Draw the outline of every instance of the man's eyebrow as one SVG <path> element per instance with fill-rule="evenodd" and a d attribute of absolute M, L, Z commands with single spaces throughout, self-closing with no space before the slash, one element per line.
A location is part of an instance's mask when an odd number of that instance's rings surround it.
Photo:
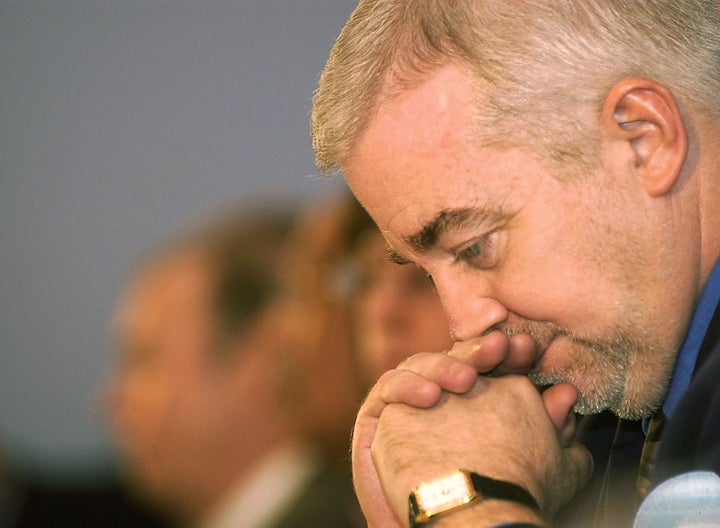
<path fill-rule="evenodd" d="M 395 264 L 402 265 L 406 265 L 412 262 L 406 258 L 402 255 L 394 248 L 388 244 L 385 250 L 385 255 L 387 260 Z"/>
<path fill-rule="evenodd" d="M 432 220 L 423 226 L 417 233 L 404 237 L 406 242 L 417 252 L 425 252 L 435 247 L 441 237 L 448 232 L 464 228 L 471 224 L 498 224 L 509 216 L 500 208 L 495 209 L 461 208 L 442 211 Z"/>

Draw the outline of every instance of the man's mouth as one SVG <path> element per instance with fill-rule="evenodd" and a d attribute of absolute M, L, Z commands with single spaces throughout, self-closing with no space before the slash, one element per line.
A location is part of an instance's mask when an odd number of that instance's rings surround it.
<path fill-rule="evenodd" d="M 554 335 L 548 340 L 547 340 L 545 344 L 540 344 L 536 339 L 538 353 L 535 361 L 533 365 L 533 369 L 538 369 L 543 359 L 551 348 L 555 341 L 558 336 Z"/>

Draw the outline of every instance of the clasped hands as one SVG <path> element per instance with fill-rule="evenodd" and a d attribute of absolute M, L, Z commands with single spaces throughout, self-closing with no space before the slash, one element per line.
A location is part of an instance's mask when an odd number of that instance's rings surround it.
<path fill-rule="evenodd" d="M 541 522 L 549 520 L 559 507 L 571 499 L 592 475 L 592 459 L 588 451 L 575 440 L 575 423 L 572 408 L 577 398 L 577 389 L 563 382 L 540 392 L 525 375 L 535 361 L 536 345 L 529 336 L 517 335 L 510 338 L 497 330 L 482 337 L 458 343 L 447 353 L 423 353 L 413 356 L 382 376 L 371 390 L 357 415 L 352 442 L 353 479 L 357 495 L 369 526 L 373 528 L 407 527 L 407 499 L 411 490 L 421 482 L 434 479 L 456 469 L 466 469 L 523 486 L 535 497 L 542 509 L 543 519 L 521 505 L 500 501 L 488 501 L 465 511 L 451 514 L 451 526 L 488 526 L 512 521 Z"/>

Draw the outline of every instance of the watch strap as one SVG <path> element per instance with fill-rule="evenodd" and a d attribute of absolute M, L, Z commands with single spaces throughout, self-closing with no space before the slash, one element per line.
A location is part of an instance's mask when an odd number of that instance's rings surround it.
<path fill-rule="evenodd" d="M 497 524 L 491 528 L 544 528 L 538 524 L 528 523 L 515 523 L 512 522 L 508 523 Z"/>
<path fill-rule="evenodd" d="M 514 502 L 527 506 L 536 512 L 540 513 L 539 505 L 532 495 L 524 488 L 514 483 L 495 479 L 465 470 L 459 470 L 469 477 L 475 492 L 473 499 L 448 511 L 429 515 L 419 506 L 415 491 L 409 495 L 409 523 L 411 528 L 418 528 L 432 521 L 436 516 L 453 511 L 464 506 L 469 506 L 485 499 L 496 499 Z"/>
<path fill-rule="evenodd" d="M 525 505 L 539 513 L 540 508 L 533 496 L 524 488 L 516 484 L 510 482 L 494 479 L 472 472 L 468 472 L 475 489 L 485 498 L 491 498 L 507 500 Z"/>

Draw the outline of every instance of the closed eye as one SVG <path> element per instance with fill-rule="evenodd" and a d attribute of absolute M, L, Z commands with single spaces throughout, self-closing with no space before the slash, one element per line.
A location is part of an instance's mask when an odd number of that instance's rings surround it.
<path fill-rule="evenodd" d="M 455 254 L 455 262 L 470 260 L 481 255 L 483 251 L 484 241 L 476 241 L 463 249 L 459 251 Z"/>
<path fill-rule="evenodd" d="M 467 244 L 454 252 L 454 261 L 465 263 L 477 269 L 489 269 L 498 265 L 500 260 L 501 253 L 502 239 L 498 231 L 493 231 Z"/>

